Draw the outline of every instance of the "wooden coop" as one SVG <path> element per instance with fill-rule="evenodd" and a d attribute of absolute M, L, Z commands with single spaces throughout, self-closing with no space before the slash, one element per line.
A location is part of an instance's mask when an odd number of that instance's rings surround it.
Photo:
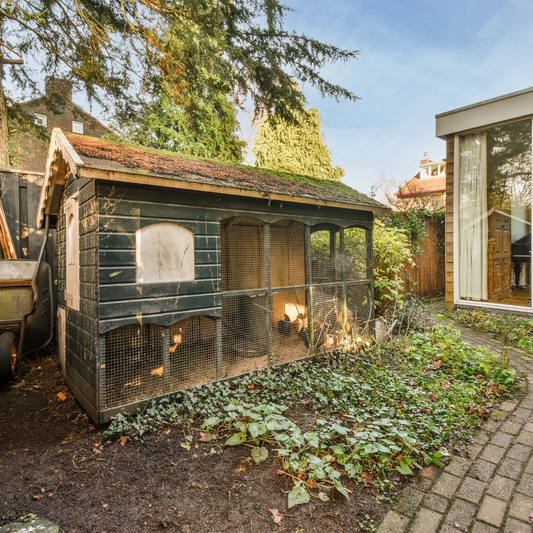
<path fill-rule="evenodd" d="M 47 216 L 58 235 L 58 335 L 64 380 L 95 422 L 104 422 L 120 411 L 132 411 L 151 400 L 167 396 L 187 388 L 238 376 L 251 371 L 299 360 L 349 345 L 359 337 L 371 334 L 373 325 L 373 280 L 372 241 L 373 213 L 387 208 L 343 184 L 199 159 L 188 159 L 169 153 L 131 147 L 54 130 L 38 216 L 40 226 Z"/>

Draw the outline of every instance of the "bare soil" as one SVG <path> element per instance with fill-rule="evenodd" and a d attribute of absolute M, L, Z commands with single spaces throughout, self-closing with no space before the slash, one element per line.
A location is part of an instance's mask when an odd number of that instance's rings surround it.
<path fill-rule="evenodd" d="M 94 533 L 172 531 L 188 533 L 314 533 L 363 531 L 358 523 L 368 517 L 379 523 L 389 508 L 376 500 L 377 491 L 348 480 L 345 485 L 352 491 L 349 501 L 337 492 L 328 503 L 313 497 L 310 503 L 288 510 L 287 493 L 290 488 L 286 476 L 278 474 L 279 464 L 273 452 L 268 461 L 260 465 L 251 464 L 247 447 L 226 448 L 194 440 L 189 451 L 180 446 L 184 439 L 184 427 L 168 426 L 141 441 L 118 442 L 102 447 L 101 428 L 95 428 L 62 380 L 56 354 L 51 350 L 45 355 L 25 362 L 23 380 L 0 388 L 0 526 L 15 521 L 29 512 L 58 524 L 63 532 Z M 285 516 L 280 523 L 275 524 L 269 509 L 277 509 Z M 67 399 L 60 399 L 57 393 L 63 393 Z M 395 491 L 390 491 L 386 497 L 394 496 Z"/>

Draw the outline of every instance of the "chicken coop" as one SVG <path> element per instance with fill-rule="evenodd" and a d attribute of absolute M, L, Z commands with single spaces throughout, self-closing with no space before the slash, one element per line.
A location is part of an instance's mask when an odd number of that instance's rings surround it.
<path fill-rule="evenodd" d="M 343 184 L 200 159 L 187 159 L 170 153 L 146 150 L 54 130 L 38 215 L 40 226 L 48 216 L 50 225 L 58 230 L 58 325 L 59 353 L 65 382 L 96 423 L 103 423 L 121 411 L 131 412 L 149 402 L 192 387 L 236 377 L 252 371 L 317 356 L 347 346 L 373 333 L 373 279 L 372 234 L 374 213 L 388 208 Z"/>

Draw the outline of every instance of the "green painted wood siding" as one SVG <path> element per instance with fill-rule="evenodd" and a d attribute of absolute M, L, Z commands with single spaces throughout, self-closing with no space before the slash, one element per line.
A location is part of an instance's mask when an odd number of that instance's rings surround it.
<path fill-rule="evenodd" d="M 313 225 L 326 222 L 345 227 L 356 225 L 372 228 L 373 216 L 371 212 L 356 211 L 287 202 L 271 202 L 267 197 L 263 200 L 186 192 L 154 187 L 105 182 L 97 182 L 98 214 L 99 303 L 100 333 L 125 325 L 141 322 L 170 325 L 189 316 L 206 315 L 218 317 L 222 315 L 220 276 L 220 220 L 235 216 L 251 216 L 267 222 L 290 219 Z M 137 284 L 135 262 L 135 231 L 158 222 L 169 222 L 181 225 L 194 233 L 195 255 L 195 282 Z"/>

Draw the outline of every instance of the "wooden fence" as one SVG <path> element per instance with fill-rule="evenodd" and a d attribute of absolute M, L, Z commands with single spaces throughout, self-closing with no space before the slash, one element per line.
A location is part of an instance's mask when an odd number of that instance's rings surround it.
<path fill-rule="evenodd" d="M 438 294 L 444 294 L 445 288 L 445 263 L 444 250 L 442 241 L 444 237 L 444 227 L 440 220 L 432 217 L 426 217 L 426 239 L 422 246 L 424 252 L 414 257 L 415 265 L 405 269 L 403 276 L 406 291 L 411 292 L 419 296 L 426 296 Z"/>

